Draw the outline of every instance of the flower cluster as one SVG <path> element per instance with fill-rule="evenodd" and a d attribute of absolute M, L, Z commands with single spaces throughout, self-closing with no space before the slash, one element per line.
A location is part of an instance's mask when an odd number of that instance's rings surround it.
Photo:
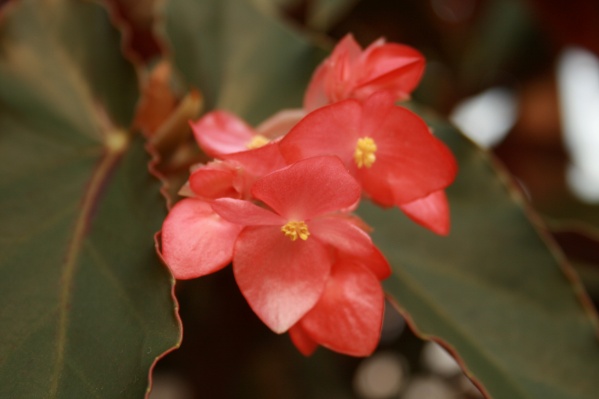
<path fill-rule="evenodd" d="M 349 34 L 316 70 L 306 92 L 303 109 L 280 112 L 254 129 L 234 115 L 224 111 L 214 111 L 191 123 L 198 145 L 215 160 L 193 170 L 182 192 L 188 195 L 171 210 L 162 228 L 162 256 L 176 278 L 189 279 L 215 272 L 232 262 L 236 282 L 250 306 L 263 322 L 276 333 L 289 332 L 293 342 L 302 353 L 309 355 L 320 345 L 348 355 L 363 356 L 372 353 L 378 344 L 385 300 L 380 282 L 390 274 L 389 264 L 368 235 L 368 226 L 352 213 L 363 194 L 384 207 L 398 206 L 413 220 L 439 234 L 447 234 L 449 227 L 448 204 L 443 190 L 453 181 L 456 173 L 455 159 L 445 145 L 433 136 L 425 123 L 411 111 L 395 105 L 396 101 L 408 98 L 423 73 L 425 59 L 416 51 L 408 47 L 378 40 L 363 51 Z"/>

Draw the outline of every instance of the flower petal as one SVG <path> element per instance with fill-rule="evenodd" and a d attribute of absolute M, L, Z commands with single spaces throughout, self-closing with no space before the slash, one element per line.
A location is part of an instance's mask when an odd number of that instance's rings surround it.
<path fill-rule="evenodd" d="M 172 208 L 163 224 L 162 231 L 162 256 L 176 279 L 191 279 L 212 273 L 230 264 L 233 254 L 234 243 L 243 226 L 230 223 L 214 213 L 208 202 L 194 199 L 183 199 Z"/>
<path fill-rule="evenodd" d="M 237 240 L 234 252 L 233 269 L 238 286 L 253 310 L 267 326 L 277 333 L 285 332 L 313 307 L 318 300 L 323 290 L 331 268 L 331 262 L 328 250 L 317 240 L 312 239 L 292 241 L 283 235 L 279 227 L 270 226 L 246 227 Z"/>
<path fill-rule="evenodd" d="M 384 306 L 384 296 L 379 282 L 373 274 L 359 265 L 352 263 L 336 263 L 333 268 L 325 289 L 318 303 L 302 319 L 300 323 L 311 338 L 319 344 L 335 351 L 354 356 L 368 356 L 375 350 L 380 338 Z"/>
<path fill-rule="evenodd" d="M 207 114 L 199 120 L 194 122 L 189 122 L 197 142 L 207 155 L 214 157 L 218 157 L 223 154 L 247 150 L 246 146 L 255 134 L 253 129 L 235 115 L 225 111 L 214 111 Z"/>
<path fill-rule="evenodd" d="M 306 111 L 301 108 L 297 109 L 284 109 L 278 112 L 264 121 L 256 127 L 256 133 L 261 135 L 271 140 L 279 138 L 286 134 L 306 115 Z"/>
<path fill-rule="evenodd" d="M 300 323 L 298 323 L 289 329 L 289 335 L 293 343 L 296 347 L 304 356 L 308 356 L 312 355 L 319 345 L 313 340 L 310 337 L 303 328 Z"/>
<path fill-rule="evenodd" d="M 354 100 L 346 100 L 315 110 L 302 119 L 279 143 L 282 154 L 289 163 L 316 156 L 331 155 L 338 156 L 347 167 L 352 163 L 357 139 L 360 137 L 358 129 L 362 115 L 360 103 Z"/>
<path fill-rule="evenodd" d="M 344 218 L 332 216 L 325 216 L 312 220 L 310 224 L 310 231 L 312 235 L 320 241 L 335 248 L 340 251 L 352 256 L 367 257 L 371 252 L 372 242 L 368 234 L 357 227 L 350 221 Z"/>
<path fill-rule="evenodd" d="M 198 196 L 207 199 L 213 199 L 225 197 L 239 198 L 240 194 L 235 188 L 235 181 L 237 176 L 237 172 L 234 166 L 225 164 L 220 162 L 211 162 L 211 163 L 196 170 L 190 175 L 189 182 L 189 186 L 194 193 Z"/>
<path fill-rule="evenodd" d="M 417 223 L 427 228 L 440 235 L 446 236 L 449 232 L 450 224 L 450 217 L 448 201 L 444 191 L 440 190 L 433 193 L 421 199 L 405 204 L 399 206 L 405 214 Z"/>
<path fill-rule="evenodd" d="M 366 49 L 360 61 L 359 77 L 354 92 L 355 98 L 364 99 L 373 92 L 385 90 L 393 92 L 395 100 L 403 100 L 408 98 L 410 94 L 417 86 L 424 72 L 425 62 L 423 55 L 412 47 L 394 43 L 375 43 Z"/>
<path fill-rule="evenodd" d="M 454 180 L 457 172 L 457 164 L 450 150 L 438 139 L 432 135 L 428 127 L 420 117 L 405 108 L 399 107 L 393 107 L 382 122 L 377 131 L 373 132 L 372 136 L 377 145 L 377 159 L 370 169 L 358 169 L 358 177 L 368 195 L 377 201 L 377 189 L 386 184 L 380 180 L 385 179 L 388 189 L 392 191 L 395 204 L 404 204 L 426 196 L 431 193 L 445 188 Z M 388 190 L 381 193 L 382 203 L 386 205 L 388 200 Z M 365 118 L 370 116 L 365 112 Z"/>
<path fill-rule="evenodd" d="M 331 54 L 316 70 L 308 86 L 304 99 L 304 108 L 309 111 L 347 98 L 354 84 L 354 69 L 362 50 L 351 34 L 347 34 L 336 46 Z"/>
<path fill-rule="evenodd" d="M 296 163 L 268 175 L 257 181 L 252 188 L 252 193 L 254 197 L 261 200 L 282 216 L 290 220 L 307 220 L 322 214 L 350 207 L 359 199 L 361 190 L 356 180 L 350 175 L 345 167 L 337 157 L 314 157 Z"/>
<path fill-rule="evenodd" d="M 374 273 L 379 280 L 383 280 L 391 274 L 391 270 L 389 265 L 385 258 L 373 243 L 369 235 L 358 227 L 355 223 L 348 218 L 333 216 L 314 219 L 310 224 L 310 231 L 313 236 L 322 242 L 337 249 L 340 257 L 353 260 L 360 263 Z"/>
<path fill-rule="evenodd" d="M 244 171 L 252 175 L 252 177 L 256 179 L 283 167 L 287 166 L 287 162 L 283 157 L 277 143 L 271 143 L 255 149 L 228 154 L 223 154 L 221 157 L 222 159 L 235 162 L 243 166 Z"/>
<path fill-rule="evenodd" d="M 260 207 L 249 201 L 227 198 L 222 198 L 211 201 L 212 209 L 223 218 L 232 223 L 247 226 L 269 226 L 273 225 L 282 226 L 287 222 L 287 220 L 267 209 Z"/>

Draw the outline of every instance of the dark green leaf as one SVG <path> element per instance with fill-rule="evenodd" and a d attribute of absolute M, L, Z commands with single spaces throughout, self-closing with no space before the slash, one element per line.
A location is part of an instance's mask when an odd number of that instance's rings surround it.
<path fill-rule="evenodd" d="M 2 337 L 0 341 L 0 398 L 109 398 L 142 397 L 146 391 L 150 367 L 162 353 L 178 344 L 179 332 L 172 298 L 170 277 L 157 258 L 153 246 L 153 233 L 158 230 L 165 213 L 164 201 L 159 194 L 159 184 L 148 172 L 148 159 L 142 139 L 128 131 L 138 93 L 134 69 L 120 54 L 120 39 L 103 9 L 93 3 L 25 0 L 8 4 L 0 30 L 0 157 L 4 161 L 0 171 L 0 265 L 3 278 L 0 283 Z"/>
<path fill-rule="evenodd" d="M 207 109 L 222 108 L 236 113 L 247 119 L 250 123 L 255 124 L 284 108 L 301 108 L 303 92 L 316 65 L 325 54 L 293 31 L 271 13 L 267 13 L 248 0 L 173 0 L 166 3 L 165 13 L 166 33 L 173 49 L 174 62 L 188 84 L 198 88 L 206 98 Z"/>

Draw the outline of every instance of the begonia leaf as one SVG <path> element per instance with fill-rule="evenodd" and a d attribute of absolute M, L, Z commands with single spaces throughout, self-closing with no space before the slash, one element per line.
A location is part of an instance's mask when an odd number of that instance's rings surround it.
<path fill-rule="evenodd" d="M 373 238 L 383 251 L 392 265 L 393 275 L 384 283 L 386 290 L 422 336 L 438 340 L 458 357 L 470 377 L 482 385 L 488 396 L 494 398 L 593 399 L 599 390 L 599 344 L 596 333 L 597 320 L 572 269 L 548 239 L 534 227 L 535 219 L 504 173 L 489 155 L 477 148 L 450 125 L 431 117 L 427 119 L 436 134 L 450 146 L 459 162 L 458 179 L 447 190 L 451 214 L 451 230 L 448 237 L 440 237 L 415 224 L 396 210 L 384 210 L 365 202 L 358 211 L 374 229 Z"/>
<path fill-rule="evenodd" d="M 0 312 L 0 398 L 106 398 L 143 397 L 148 389 L 152 365 L 163 353 L 178 345 L 180 334 L 172 292 L 172 279 L 155 254 L 153 237 L 166 213 L 164 199 L 159 195 L 160 184 L 148 171 L 148 156 L 141 136 L 129 130 L 138 96 L 137 79 L 133 66 L 122 57 L 119 37 L 103 8 L 90 2 L 21 0 L 9 3 L 2 10 L 0 21 L 0 157 L 3 161 L 0 170 L 0 298 L 2 305 Z"/>

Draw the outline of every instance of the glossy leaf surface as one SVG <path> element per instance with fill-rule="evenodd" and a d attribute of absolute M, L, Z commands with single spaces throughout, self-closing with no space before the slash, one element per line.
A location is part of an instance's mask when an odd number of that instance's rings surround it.
<path fill-rule="evenodd" d="M 0 23 L 0 156 L 4 164 L 0 168 L 0 285 L 2 337 L 0 341 L 0 398 L 102 398 L 143 397 L 147 390 L 150 367 L 162 353 L 178 344 L 180 334 L 174 308 L 169 275 L 156 256 L 153 246 L 153 235 L 159 228 L 166 211 L 159 184 L 148 172 L 148 157 L 141 137 L 128 131 L 138 94 L 135 70 L 120 54 L 120 37 L 109 21 L 107 13 L 96 4 L 83 2 L 22 0 L 7 5 Z"/>

